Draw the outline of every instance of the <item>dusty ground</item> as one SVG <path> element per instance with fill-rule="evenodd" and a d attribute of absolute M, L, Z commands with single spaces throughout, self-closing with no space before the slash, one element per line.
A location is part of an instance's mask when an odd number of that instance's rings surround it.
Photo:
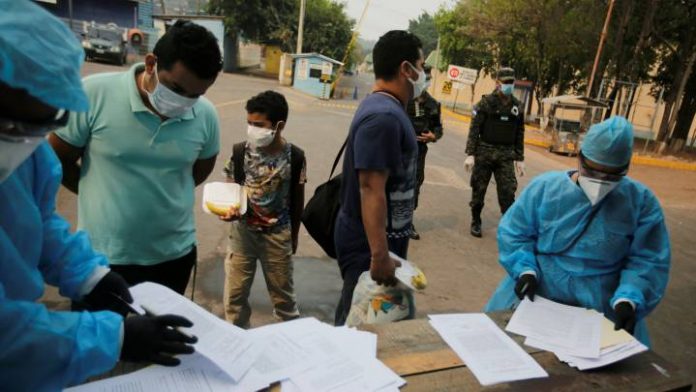
<path fill-rule="evenodd" d="M 489 188 L 484 216 L 484 239 L 475 239 L 468 234 L 470 188 L 462 164 L 468 124 L 458 120 L 446 119 L 444 138 L 430 148 L 421 205 L 416 214 L 415 223 L 423 238 L 410 244 L 409 258 L 424 268 L 430 283 L 428 289 L 417 297 L 419 316 L 441 312 L 479 312 L 505 273 L 498 264 L 495 238 L 496 226 L 500 216 L 493 187 Z M 659 197 L 664 208 L 671 237 L 673 254 L 671 279 L 663 302 L 648 319 L 655 351 L 694 373 L 696 369 L 696 315 L 693 301 L 696 296 L 696 201 L 696 172 L 674 171 L 635 165 L 629 175 L 648 185 Z M 308 162 L 307 198 L 316 186 L 327 179 L 332 161 L 347 132 L 353 110 L 346 106 L 355 102 L 321 102 L 290 89 L 278 87 L 275 81 L 228 74 L 221 76 L 207 96 L 218 106 L 222 128 L 222 151 L 210 180 L 221 180 L 220 170 L 231 153 L 232 144 L 243 139 L 245 135 L 244 100 L 263 89 L 277 89 L 285 94 L 291 104 L 286 137 L 306 150 Z M 340 293 L 341 282 L 335 262 L 325 257 L 318 247 L 303 230 L 295 266 L 295 279 L 299 304 L 303 313 L 330 322 Z M 196 208 L 200 260 L 195 293 L 196 302 L 218 315 L 222 315 L 222 287 L 224 275 L 222 264 L 226 247 L 226 225 L 200 211 L 200 188 Z M 532 177 L 545 171 L 569 168 L 576 166 L 574 159 L 550 154 L 540 148 L 528 147 L 526 153 L 528 174 L 519 181 L 522 188 Z M 253 311 L 252 324 L 256 326 L 272 322 L 270 305 L 261 274 L 257 274 L 251 297 Z M 76 198 L 62 189 L 59 199 L 58 210 L 74 223 L 76 218 Z M 116 70 L 112 66 L 87 63 L 84 74 Z M 66 303 L 58 298 L 54 290 L 48 290 L 46 300 L 53 307 L 64 307 Z"/>

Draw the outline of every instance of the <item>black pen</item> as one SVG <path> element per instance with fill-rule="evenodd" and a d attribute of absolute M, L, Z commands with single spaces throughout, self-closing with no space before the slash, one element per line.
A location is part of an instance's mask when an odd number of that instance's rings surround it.
<path fill-rule="evenodd" d="M 131 303 L 128 302 L 120 296 L 118 294 L 111 292 L 110 294 L 114 297 L 125 306 L 133 313 L 137 315 L 146 315 L 146 311 L 141 306 L 142 310 L 137 308 Z"/>
<path fill-rule="evenodd" d="M 111 294 L 124 305 L 127 306 L 130 311 L 137 315 L 144 316 L 157 317 L 158 315 L 150 309 L 149 309 L 142 305 L 139 305 L 140 310 L 134 305 L 126 301 L 120 296 L 112 292 Z M 180 328 L 179 326 L 174 329 L 176 330 L 185 336 L 190 339 L 196 338 L 195 336 L 188 333 Z"/>

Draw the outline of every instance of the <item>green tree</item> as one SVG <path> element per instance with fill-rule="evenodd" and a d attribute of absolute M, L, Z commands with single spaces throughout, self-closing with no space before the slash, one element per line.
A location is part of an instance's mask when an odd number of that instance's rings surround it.
<path fill-rule="evenodd" d="M 592 23 L 586 16 L 593 11 L 597 0 L 578 0 L 574 1 L 553 0 L 462 0 L 451 10 L 442 10 L 435 17 L 441 40 L 442 55 L 448 62 L 480 69 L 491 75 L 500 66 L 514 67 L 519 78 L 532 80 L 535 98 L 541 111 L 541 100 L 553 92 L 561 93 L 578 87 L 582 80 L 591 48 L 590 42 L 596 40 L 600 22 Z"/>
<path fill-rule="evenodd" d="M 298 19 L 300 4 L 300 0 L 211 0 L 209 7 L 211 13 L 224 16 L 225 25 L 230 32 L 240 33 L 243 38 L 257 42 L 278 44 L 285 52 L 294 52 L 296 48 Z M 339 60 L 343 59 L 352 34 L 352 28 L 354 21 L 347 16 L 344 4 L 335 2 L 331 0 L 307 0 L 305 18 L 303 38 L 303 52 L 317 52 Z M 352 61 L 355 57 L 349 56 L 347 60 Z"/>
<path fill-rule="evenodd" d="M 424 12 L 415 19 L 409 20 L 409 24 L 408 31 L 414 34 L 420 38 L 423 44 L 423 51 L 426 58 L 437 46 L 438 34 L 434 18 L 428 12 Z"/>
<path fill-rule="evenodd" d="M 659 46 L 658 70 L 655 75 L 654 81 L 657 86 L 665 89 L 665 107 L 658 131 L 656 152 L 661 153 L 668 149 L 675 152 L 681 150 L 685 144 L 688 133 L 694 118 L 694 112 L 692 108 L 696 92 L 694 88 L 696 76 L 696 24 L 692 23 L 696 15 L 696 0 L 679 0 L 666 3 L 662 2 L 660 12 L 656 14 L 654 37 Z"/>

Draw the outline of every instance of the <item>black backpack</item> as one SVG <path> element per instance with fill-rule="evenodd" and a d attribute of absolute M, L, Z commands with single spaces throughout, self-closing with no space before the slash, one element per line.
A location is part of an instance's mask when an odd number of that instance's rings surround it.
<path fill-rule="evenodd" d="M 292 229 L 294 230 L 301 222 L 295 222 L 292 218 L 292 211 L 294 204 L 294 196 L 297 192 L 297 188 L 299 187 L 299 179 L 305 158 L 305 154 L 303 150 L 291 143 L 291 185 L 289 193 L 289 204 Z M 242 142 L 234 144 L 233 149 L 232 161 L 234 162 L 234 181 L 239 184 L 243 185 L 245 181 L 244 165 L 245 147 L 247 142 Z"/>
<path fill-rule="evenodd" d="M 346 146 L 348 139 L 346 139 L 338 153 L 333 164 L 328 181 L 318 186 L 315 191 L 314 195 L 310 198 L 305 207 L 302 216 L 302 222 L 310 235 L 320 246 L 329 257 L 333 258 L 337 258 L 334 240 L 334 230 L 338 213 L 340 208 L 340 195 L 342 179 L 342 173 L 333 178 L 334 172 Z"/>

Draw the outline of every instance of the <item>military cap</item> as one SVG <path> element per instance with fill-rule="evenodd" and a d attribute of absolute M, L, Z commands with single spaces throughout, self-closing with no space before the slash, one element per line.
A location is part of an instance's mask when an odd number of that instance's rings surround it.
<path fill-rule="evenodd" d="M 515 78 L 515 72 L 513 68 L 507 67 L 501 67 L 498 71 L 496 76 L 497 80 L 499 80 L 502 82 L 514 82 Z"/>

